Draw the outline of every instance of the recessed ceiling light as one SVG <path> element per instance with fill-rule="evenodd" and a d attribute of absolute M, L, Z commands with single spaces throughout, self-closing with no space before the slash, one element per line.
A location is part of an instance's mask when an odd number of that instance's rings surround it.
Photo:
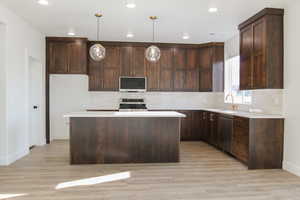
<path fill-rule="evenodd" d="M 135 8 L 136 6 L 136 4 L 127 4 L 126 7 L 129 8 Z"/>
<path fill-rule="evenodd" d="M 184 33 L 182 37 L 182 39 L 187 40 L 190 38 L 189 34 L 185 33 Z"/>
<path fill-rule="evenodd" d="M 75 36 L 75 32 L 71 31 L 67 33 L 69 34 L 67 35 L 71 36 Z"/>
<path fill-rule="evenodd" d="M 136 6 L 135 2 L 133 1 L 135 0 L 127 0 L 126 3 L 126 7 L 129 8 L 135 8 Z"/>
<path fill-rule="evenodd" d="M 37 0 L 37 3 L 41 5 L 45 5 L 45 6 L 49 5 L 49 4 L 48 0 Z"/>
<path fill-rule="evenodd" d="M 209 33 L 210 36 L 214 36 L 216 34 L 212 32 L 213 33 Z"/>
<path fill-rule="evenodd" d="M 130 33 L 127 33 L 126 37 L 129 38 L 133 38 L 134 36 L 134 34 L 129 32 Z"/>
<path fill-rule="evenodd" d="M 218 8 L 214 7 L 210 7 L 212 8 L 209 8 L 209 12 L 211 13 L 215 13 L 218 12 Z"/>

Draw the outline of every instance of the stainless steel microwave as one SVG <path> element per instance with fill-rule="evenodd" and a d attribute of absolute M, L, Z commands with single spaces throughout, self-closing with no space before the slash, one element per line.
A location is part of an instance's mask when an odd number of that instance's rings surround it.
<path fill-rule="evenodd" d="M 127 77 L 123 76 L 119 78 L 119 91 L 122 92 L 146 92 L 147 86 L 147 81 L 146 77 Z"/>

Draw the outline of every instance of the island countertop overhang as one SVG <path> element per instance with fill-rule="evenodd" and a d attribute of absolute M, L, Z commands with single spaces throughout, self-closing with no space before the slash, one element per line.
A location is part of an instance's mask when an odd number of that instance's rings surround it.
<path fill-rule="evenodd" d="M 187 116 L 183 114 L 178 112 L 172 111 L 140 111 L 136 112 L 132 111 L 126 112 L 112 112 L 94 111 L 95 112 L 88 111 L 84 111 L 82 112 L 75 112 L 66 114 L 62 117 L 68 118 L 77 117 L 92 117 L 90 118 L 97 117 L 104 117 L 115 118 L 124 117 L 128 118 L 145 117 L 151 117 L 162 118 L 166 117 L 171 118 L 184 118 Z"/>

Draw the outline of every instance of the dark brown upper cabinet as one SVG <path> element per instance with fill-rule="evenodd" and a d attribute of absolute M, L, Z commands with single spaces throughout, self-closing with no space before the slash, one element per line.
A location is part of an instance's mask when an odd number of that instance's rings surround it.
<path fill-rule="evenodd" d="M 125 47 L 121 47 L 121 76 L 140 77 L 144 77 L 145 75 L 146 70 L 145 59 L 145 52 L 146 48 L 144 47 L 139 47 L 127 46 L 123 46 Z"/>
<path fill-rule="evenodd" d="M 284 9 L 278 9 L 266 8 L 243 23 L 239 25 L 240 35 L 240 90 L 263 89 L 283 89 L 283 21 Z"/>
<path fill-rule="evenodd" d="M 200 45 L 190 44 L 192 45 L 182 44 L 156 44 L 161 49 L 161 57 L 159 61 L 155 63 L 150 62 L 145 59 L 145 49 L 152 44 L 146 43 L 110 42 L 100 42 L 106 49 L 106 55 L 105 59 L 99 62 L 93 61 L 88 54 L 88 50 L 96 42 L 80 38 L 47 38 L 47 58 L 49 73 L 73 74 L 88 73 L 89 77 L 89 91 L 118 91 L 119 87 L 119 76 L 142 77 L 147 77 L 147 83 L 148 91 L 172 91 L 195 92 L 203 91 L 207 92 L 212 91 L 223 91 L 223 73 L 224 55 L 223 43 L 211 43 Z"/>
<path fill-rule="evenodd" d="M 224 44 L 222 43 L 209 43 L 209 45 L 201 47 L 199 51 L 199 90 L 201 92 L 223 92 L 224 90 Z"/>
<path fill-rule="evenodd" d="M 172 48 L 161 48 L 161 57 L 159 61 L 154 63 L 155 62 L 150 62 L 146 60 L 146 75 L 148 83 L 147 85 L 148 87 L 148 91 L 172 91 L 173 89 L 173 67 L 174 49 Z"/>
<path fill-rule="evenodd" d="M 89 90 L 92 91 L 114 91 L 118 90 L 119 84 L 119 77 L 121 73 L 121 67 L 122 58 L 121 54 L 123 50 L 119 47 L 115 46 L 105 46 L 106 50 L 106 55 L 105 59 L 99 62 L 95 62 L 94 60 L 89 57 Z M 90 43 L 89 46 L 93 45 L 93 43 Z"/>
<path fill-rule="evenodd" d="M 174 90 L 177 91 L 188 91 L 192 92 L 195 91 L 199 91 L 199 61 L 198 63 L 199 52 L 198 48 L 175 48 L 174 51 Z"/>
<path fill-rule="evenodd" d="M 47 63 L 47 67 L 48 73 L 53 74 L 87 74 L 87 38 L 69 38 L 51 37 L 47 37 L 46 39 Z"/>
<path fill-rule="evenodd" d="M 131 73 L 129 74 L 133 77 L 145 77 L 146 73 L 146 60 L 145 55 L 146 47 L 133 47 L 133 51 L 132 56 Z"/>

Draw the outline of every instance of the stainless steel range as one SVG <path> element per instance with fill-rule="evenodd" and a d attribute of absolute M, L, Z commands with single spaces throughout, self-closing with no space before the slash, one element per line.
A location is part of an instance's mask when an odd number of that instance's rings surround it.
<path fill-rule="evenodd" d="M 144 98 L 121 98 L 120 101 L 119 107 L 119 111 L 147 111 L 146 103 Z"/>

